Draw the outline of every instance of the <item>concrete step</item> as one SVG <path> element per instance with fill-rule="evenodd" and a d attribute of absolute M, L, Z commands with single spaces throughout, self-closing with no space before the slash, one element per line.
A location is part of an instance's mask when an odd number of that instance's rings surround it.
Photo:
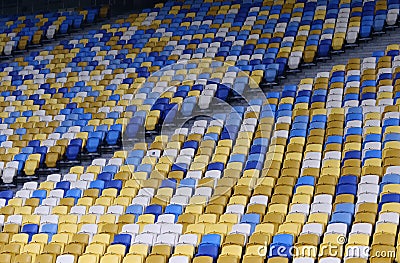
<path fill-rule="evenodd" d="M 385 50 L 388 45 L 393 44 L 400 44 L 400 28 L 395 28 L 395 29 L 384 34 L 379 36 L 375 36 L 372 40 L 365 42 L 359 43 L 359 46 L 352 49 L 346 49 L 345 52 L 337 55 L 333 55 L 331 60 L 317 62 L 315 66 L 312 66 L 308 68 L 301 68 L 300 72 L 293 74 L 288 74 L 286 79 L 281 80 L 280 84 L 274 87 L 274 91 L 278 91 L 282 90 L 285 85 L 297 85 L 301 79 L 306 78 L 314 78 L 318 72 L 330 71 L 334 65 L 347 64 L 347 61 L 352 58 L 360 58 L 362 59 L 371 56 L 374 51 L 378 51 Z"/>

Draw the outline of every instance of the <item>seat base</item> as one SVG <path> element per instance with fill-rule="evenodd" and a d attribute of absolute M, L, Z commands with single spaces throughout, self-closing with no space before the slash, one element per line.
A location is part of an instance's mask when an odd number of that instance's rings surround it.
<path fill-rule="evenodd" d="M 68 33 L 56 33 L 55 36 L 58 37 L 65 37 L 71 35 Z"/>
<path fill-rule="evenodd" d="M 60 160 L 59 162 L 60 166 L 70 167 L 71 166 L 80 165 L 81 163 L 81 157 L 79 156 L 77 160 Z"/>
<path fill-rule="evenodd" d="M 347 43 L 346 45 L 345 43 L 345 48 L 355 48 L 359 46 L 358 43 Z"/>
<path fill-rule="evenodd" d="M 269 91 L 273 90 L 273 87 L 278 85 L 276 84 L 268 83 L 264 83 L 264 82 L 260 84 L 260 88 L 264 91 Z"/>
<path fill-rule="evenodd" d="M 126 147 L 126 145 L 132 145 L 132 147 L 133 147 L 135 143 L 139 142 L 141 141 L 137 139 L 139 138 L 143 138 L 139 136 L 135 138 L 124 138 L 124 147 Z"/>
<path fill-rule="evenodd" d="M 277 86 L 280 84 L 277 82 L 269 82 L 265 84 L 265 85 L 269 87 Z"/>
<path fill-rule="evenodd" d="M 391 31 L 399 27 L 399 25 L 397 24 L 393 24 L 395 25 L 386 25 L 385 28 L 386 29 Z"/>
<path fill-rule="evenodd" d="M 246 105 L 244 104 L 248 101 L 246 101 L 245 96 L 243 96 L 239 94 L 235 93 L 235 94 L 229 97 L 227 101 L 229 104 L 236 103 L 240 105 L 240 104 L 242 105 Z M 252 91 L 250 88 L 246 91 L 246 94 L 249 94 L 251 97 Z"/>
<path fill-rule="evenodd" d="M 236 101 L 234 102 L 238 101 L 236 102 L 241 103 L 241 100 L 244 98 L 239 94 L 235 94 L 231 96 L 230 99 L 231 100 Z"/>
<path fill-rule="evenodd" d="M 6 190 L 10 189 L 18 187 L 17 186 L 17 185 L 13 183 L 2 183 L 0 186 L 0 190 Z"/>
<path fill-rule="evenodd" d="M 117 150 L 121 149 L 121 143 L 119 142 L 115 145 L 109 145 L 101 146 L 101 152 L 104 153 L 112 153 Z"/>
<path fill-rule="evenodd" d="M 370 37 L 362 37 L 364 38 L 359 38 L 359 41 L 362 42 L 367 42 L 373 39 Z"/>
<path fill-rule="evenodd" d="M 76 33 L 82 30 L 81 26 L 80 28 L 76 28 L 70 27 L 70 29 L 69 29 L 71 33 Z"/>
<path fill-rule="evenodd" d="M 31 48 L 36 48 L 41 47 L 44 45 L 42 44 L 31 44 L 26 47 Z"/>
<path fill-rule="evenodd" d="M 12 56 L 14 55 L 1 55 L 0 58 L 0 60 L 6 60 L 14 57 Z"/>
<path fill-rule="evenodd" d="M 159 134 L 160 132 L 160 131 L 159 127 L 156 126 L 155 130 L 145 130 L 145 137 L 153 137 Z"/>
<path fill-rule="evenodd" d="M 26 176 L 28 175 L 20 174 L 22 175 L 17 175 L 16 178 L 16 182 L 19 183 L 23 183 L 32 181 L 36 181 L 40 178 L 39 177 L 38 175 L 32 175 Z"/>
<path fill-rule="evenodd" d="M 302 71 L 298 68 L 296 69 L 289 69 L 288 68 L 287 73 L 295 73 L 293 74 L 298 73 Z"/>
<path fill-rule="evenodd" d="M 331 60 L 331 56 L 323 56 L 321 57 L 317 57 L 316 60 L 318 61 L 322 61 Z M 334 52 L 332 51 L 331 51 L 332 53 Z"/>
<path fill-rule="evenodd" d="M 25 49 L 21 50 L 14 50 L 13 53 L 16 54 L 22 54 L 26 52 L 27 50 L 28 49 Z"/>
<path fill-rule="evenodd" d="M 332 49 L 331 54 L 341 54 L 346 52 L 342 49 L 340 50 L 333 50 Z"/>
<path fill-rule="evenodd" d="M 377 36 L 378 36 L 382 35 L 386 33 L 385 31 L 376 31 L 378 32 L 373 32 L 372 35 Z"/>
<path fill-rule="evenodd" d="M 82 160 L 89 160 L 100 157 L 102 153 L 100 149 L 100 148 L 99 146 L 99 150 L 98 152 L 90 153 L 89 152 L 85 153 L 82 154 L 81 157 Z"/>
<path fill-rule="evenodd" d="M 305 63 L 301 64 L 301 67 L 306 68 L 312 67 L 316 65 L 316 63 L 314 62 L 308 62 L 310 63 Z"/>
<path fill-rule="evenodd" d="M 57 167 L 48 167 L 44 168 L 41 168 L 37 169 L 37 173 L 39 173 L 41 175 L 46 175 L 55 173 L 59 173 L 60 171 L 61 170 Z"/>
<path fill-rule="evenodd" d="M 272 81 L 268 81 L 264 80 L 264 84 L 267 86 L 274 86 L 279 85 L 279 82 L 277 78 L 276 80 Z"/>

